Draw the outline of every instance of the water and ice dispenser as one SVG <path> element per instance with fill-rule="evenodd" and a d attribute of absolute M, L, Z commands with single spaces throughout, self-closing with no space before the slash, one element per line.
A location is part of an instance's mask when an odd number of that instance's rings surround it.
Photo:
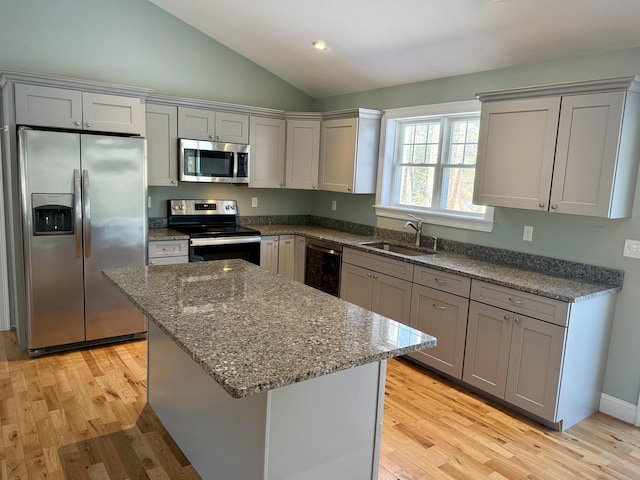
<path fill-rule="evenodd" d="M 71 235 L 74 233 L 73 210 L 73 194 L 32 194 L 33 228 L 33 235 Z"/>

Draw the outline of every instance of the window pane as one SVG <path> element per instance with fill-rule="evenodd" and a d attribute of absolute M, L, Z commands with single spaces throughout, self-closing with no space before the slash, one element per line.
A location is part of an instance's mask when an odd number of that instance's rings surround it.
<path fill-rule="evenodd" d="M 433 123 L 429 124 L 429 129 L 428 142 L 431 143 L 439 143 L 440 135 L 440 124 L 439 122 L 437 123 Z"/>
<path fill-rule="evenodd" d="M 413 163 L 425 163 L 426 155 L 426 148 L 428 148 L 424 145 L 415 144 L 414 148 Z"/>
<path fill-rule="evenodd" d="M 474 205 L 472 200 L 475 172 L 473 168 L 446 168 L 443 174 L 443 196 L 445 199 L 445 209 L 462 212 L 483 214 L 485 210 L 485 206 Z"/>
<path fill-rule="evenodd" d="M 433 193 L 434 171 L 434 167 L 399 167 L 399 173 L 398 204 L 430 208 L 432 204 Z"/>
<path fill-rule="evenodd" d="M 403 143 L 406 144 L 414 144 L 415 128 L 413 125 L 405 125 L 404 128 L 404 138 Z"/>
<path fill-rule="evenodd" d="M 419 143 L 423 144 L 427 143 L 427 135 L 428 125 L 424 124 L 420 124 L 422 125 L 416 125 L 415 128 L 415 136 L 414 143 Z"/>
<path fill-rule="evenodd" d="M 404 145 L 403 148 L 403 152 L 402 156 L 401 163 L 411 163 L 413 158 L 413 145 Z"/>
<path fill-rule="evenodd" d="M 479 121 L 475 120 L 459 120 L 451 122 L 451 127 L 449 154 L 448 164 L 458 164 L 474 165 L 476 160 L 477 152 L 477 129 L 479 126 Z"/>

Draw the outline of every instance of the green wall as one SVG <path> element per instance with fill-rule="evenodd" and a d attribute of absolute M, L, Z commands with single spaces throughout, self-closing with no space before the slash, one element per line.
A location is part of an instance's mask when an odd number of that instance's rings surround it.
<path fill-rule="evenodd" d="M 179 96 L 289 110 L 308 110 L 312 107 L 313 99 L 266 70 L 213 40 L 145 0 L 0 0 L 0 69 L 40 73 L 151 88 L 158 94 Z"/>
<path fill-rule="evenodd" d="M 0 69 L 40 73 L 152 88 L 156 93 L 299 111 L 311 110 L 322 111 L 354 107 L 382 109 L 471 99 L 476 92 L 504 88 L 629 75 L 640 73 L 640 49 L 636 49 L 461 76 L 335 97 L 314 100 L 269 72 L 195 30 L 145 0 L 0 0 Z M 640 284 L 640 261 L 621 257 L 624 238 L 640 239 L 640 198 L 637 198 L 632 219 L 610 220 L 496 208 L 494 232 L 484 233 L 427 225 L 426 232 L 440 237 L 624 269 L 626 273 L 624 288 L 618 299 L 604 389 L 607 394 L 635 405 L 640 388 L 640 297 L 636 293 Z M 152 187 L 150 216 L 164 216 L 167 198 L 224 197 L 237 198 L 242 215 L 311 214 L 401 230 L 402 222 L 376 218 L 372 206 L 375 200 L 373 195 L 354 196 L 327 192 L 257 189 L 238 186 L 181 184 L 178 188 Z M 534 242 L 521 241 L 523 225 L 534 225 Z M 258 197 L 258 208 L 251 208 L 251 197 Z M 331 200 L 337 200 L 337 211 L 331 211 Z"/>

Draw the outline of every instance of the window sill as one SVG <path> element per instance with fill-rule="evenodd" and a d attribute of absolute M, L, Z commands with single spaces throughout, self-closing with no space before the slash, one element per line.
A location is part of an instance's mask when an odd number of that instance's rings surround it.
<path fill-rule="evenodd" d="M 407 214 L 415 215 L 419 217 L 426 223 L 470 230 L 486 232 L 492 232 L 494 223 L 493 220 L 493 207 L 487 207 L 485 218 L 480 218 L 461 215 L 454 215 L 449 213 L 427 212 L 420 210 L 414 210 L 406 208 L 393 207 L 382 205 L 374 205 L 377 217 L 378 216 L 403 220 L 408 220 Z"/>

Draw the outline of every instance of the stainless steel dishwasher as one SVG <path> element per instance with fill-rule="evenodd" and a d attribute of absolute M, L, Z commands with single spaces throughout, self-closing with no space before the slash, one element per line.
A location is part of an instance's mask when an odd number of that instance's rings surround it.
<path fill-rule="evenodd" d="M 305 284 L 313 287 L 326 293 L 339 297 L 342 248 L 340 244 L 322 240 L 307 239 L 306 245 L 305 266 Z"/>

